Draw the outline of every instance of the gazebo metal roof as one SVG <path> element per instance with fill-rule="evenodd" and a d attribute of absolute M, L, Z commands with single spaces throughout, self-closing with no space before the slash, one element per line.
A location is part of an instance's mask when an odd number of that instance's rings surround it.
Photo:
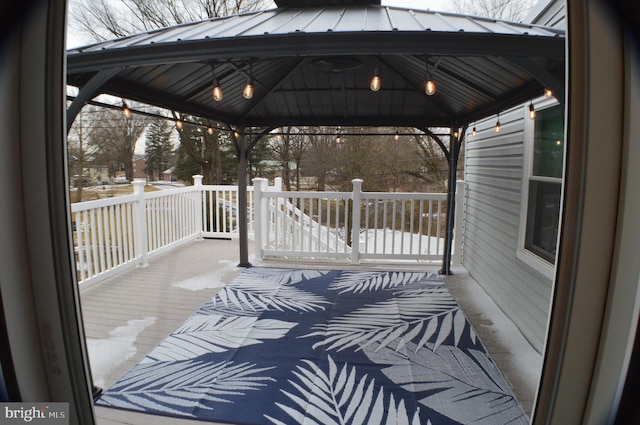
<path fill-rule="evenodd" d="M 525 24 L 439 12 L 385 7 L 363 0 L 347 1 L 345 6 L 285 7 L 292 1 L 279 0 L 284 7 L 186 24 L 68 50 L 68 83 L 81 88 L 89 86 L 91 95 L 106 93 L 235 125 L 273 127 L 288 125 L 383 126 L 443 126 L 462 125 L 493 114 L 542 94 L 546 87 L 561 97 L 564 91 L 564 33 L 560 30 Z M 224 92 L 223 101 L 215 102 L 211 95 L 214 71 Z M 427 71 L 438 85 L 434 96 L 425 95 L 424 86 Z M 248 101 L 241 94 L 248 77 L 254 79 L 255 95 Z M 369 89 L 369 81 L 377 68 L 383 87 L 375 93 Z M 324 0 L 318 3 L 330 4 L 342 2 Z M 312 6 L 318 0 L 307 0 Z"/>

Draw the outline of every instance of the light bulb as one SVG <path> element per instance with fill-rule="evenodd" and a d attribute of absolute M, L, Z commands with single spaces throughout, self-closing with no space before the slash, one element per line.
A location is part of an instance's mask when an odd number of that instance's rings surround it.
<path fill-rule="evenodd" d="M 394 140 L 397 141 L 399 140 L 399 135 L 397 134 L 394 135 Z"/>
<path fill-rule="evenodd" d="M 533 120 L 534 118 L 535 120 L 536 113 L 535 109 L 532 103 L 530 103 L 529 108 L 529 118 Z"/>
<path fill-rule="evenodd" d="M 434 94 L 436 91 L 436 86 L 434 82 L 430 79 L 426 82 L 425 87 L 425 93 L 430 96 Z"/>
<path fill-rule="evenodd" d="M 177 129 L 179 129 L 179 130 L 183 128 L 183 122 L 180 120 L 176 120 L 175 124 Z"/>
<path fill-rule="evenodd" d="M 248 79 L 243 91 L 243 95 L 245 99 L 251 99 L 253 96 L 253 92 L 254 92 L 253 88 L 252 81 L 251 79 Z"/>
<path fill-rule="evenodd" d="M 211 135 L 214 133 L 213 128 L 209 127 L 207 128 L 207 132 L 210 136 Z"/>
<path fill-rule="evenodd" d="M 496 133 L 500 133 L 501 129 L 500 123 L 499 120 L 496 123 L 495 127 L 495 131 Z"/>
<path fill-rule="evenodd" d="M 127 118 L 131 116 L 131 112 L 129 108 L 128 107 L 124 107 L 123 111 L 123 115 Z"/>
<path fill-rule="evenodd" d="M 212 95 L 215 101 L 221 101 L 223 98 L 223 93 L 218 80 L 214 78 L 213 86 Z"/>
<path fill-rule="evenodd" d="M 379 75 L 378 69 L 375 69 L 374 74 L 370 82 L 370 89 L 375 92 L 379 90 L 381 87 L 381 80 Z"/>
<path fill-rule="evenodd" d="M 477 135 L 477 131 L 475 125 L 472 129 L 472 136 L 476 137 L 475 136 Z"/>
<path fill-rule="evenodd" d="M 553 94 L 553 92 L 549 89 L 545 89 L 544 93 L 547 98 L 550 98 Z"/>

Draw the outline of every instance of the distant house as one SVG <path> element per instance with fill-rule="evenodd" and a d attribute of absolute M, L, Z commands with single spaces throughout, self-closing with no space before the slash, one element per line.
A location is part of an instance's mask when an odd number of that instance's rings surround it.
<path fill-rule="evenodd" d="M 466 199 L 463 265 L 515 324 L 538 351 L 543 349 L 551 300 L 556 252 L 564 154 L 564 109 L 554 98 L 542 95 L 528 103 L 505 111 L 494 117 L 477 122 L 468 132 L 465 141 L 465 163 Z M 528 22 L 566 29 L 564 0 L 543 0 L 535 6 L 528 18 Z M 531 104 L 535 111 L 535 119 L 529 117 Z M 501 132 L 496 133 L 495 125 L 499 119 Z"/>
<path fill-rule="evenodd" d="M 133 159 L 133 179 L 147 179 L 146 164 L 146 160 L 144 155 L 134 154 Z"/>

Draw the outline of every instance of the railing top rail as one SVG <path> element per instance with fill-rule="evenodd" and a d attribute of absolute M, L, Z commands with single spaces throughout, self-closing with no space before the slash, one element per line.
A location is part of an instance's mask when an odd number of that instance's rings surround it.
<path fill-rule="evenodd" d="M 135 195 L 131 194 L 132 195 L 126 195 L 116 196 L 109 198 L 87 201 L 79 202 L 71 204 L 71 212 L 74 213 L 93 209 L 100 208 L 133 202 L 139 198 Z"/>
<path fill-rule="evenodd" d="M 195 192 L 199 191 L 199 188 L 192 186 L 184 186 L 186 187 L 181 187 L 150 192 L 144 192 L 144 199 L 152 199 L 164 197 L 168 197 L 176 194 L 185 193 Z"/>

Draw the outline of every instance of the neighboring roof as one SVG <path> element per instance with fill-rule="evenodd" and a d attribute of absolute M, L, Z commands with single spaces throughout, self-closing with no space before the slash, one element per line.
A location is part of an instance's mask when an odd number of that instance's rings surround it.
<path fill-rule="evenodd" d="M 468 123 L 541 95 L 546 86 L 564 94 L 564 31 L 551 28 L 445 13 L 369 5 L 334 7 L 281 8 L 197 22 L 104 42 L 68 51 L 68 83 L 82 88 L 100 71 L 111 68 L 110 77 L 99 86 L 98 91 L 236 125 L 257 126 L 311 125 L 442 126 Z M 224 100 L 216 103 L 212 98 L 212 63 L 224 93 Z M 437 87 L 436 95 L 428 96 L 423 92 L 427 64 Z M 240 93 L 249 76 L 254 79 L 255 95 L 248 101 Z M 369 81 L 377 67 L 383 86 L 377 93 L 369 90 Z"/>

